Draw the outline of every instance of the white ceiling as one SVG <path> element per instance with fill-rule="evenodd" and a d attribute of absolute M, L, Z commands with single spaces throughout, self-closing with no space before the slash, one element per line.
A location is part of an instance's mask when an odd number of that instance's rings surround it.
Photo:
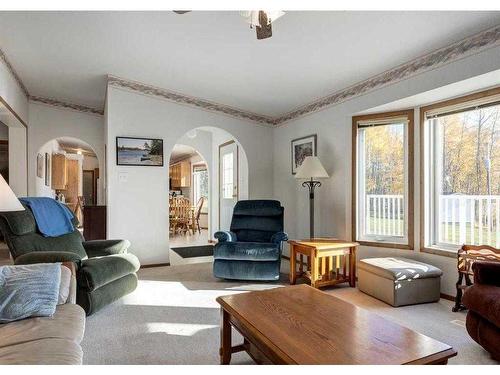
<path fill-rule="evenodd" d="M 258 41 L 238 12 L 195 11 L 184 15 L 167 12 L 0 12 L 0 45 L 32 95 L 53 98 L 102 109 L 106 87 L 106 75 L 111 74 L 229 105 L 264 115 L 276 116 L 434 50 L 500 23 L 500 12 L 288 12 L 273 24 L 273 38 Z"/>

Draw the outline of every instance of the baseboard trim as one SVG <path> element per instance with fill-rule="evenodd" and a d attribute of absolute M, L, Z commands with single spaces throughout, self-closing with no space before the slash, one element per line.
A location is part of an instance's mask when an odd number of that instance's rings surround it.
<path fill-rule="evenodd" d="M 141 269 L 146 268 L 152 268 L 159 267 L 170 266 L 170 263 L 156 263 L 158 264 L 153 264 L 141 265 L 140 267 Z"/>
<path fill-rule="evenodd" d="M 442 293 L 440 294 L 440 298 L 455 302 L 455 299 L 456 297 Z"/>

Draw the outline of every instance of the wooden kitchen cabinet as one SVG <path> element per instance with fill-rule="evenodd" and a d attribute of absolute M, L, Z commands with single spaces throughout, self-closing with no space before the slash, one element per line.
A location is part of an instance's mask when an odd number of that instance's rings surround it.
<path fill-rule="evenodd" d="M 191 183 L 191 163 L 188 161 L 182 161 L 169 166 L 169 170 L 173 188 L 181 188 L 190 187 Z"/>
<path fill-rule="evenodd" d="M 51 169 L 51 185 L 52 189 L 57 190 L 65 190 L 67 183 L 67 160 L 65 155 L 59 154 L 52 154 Z"/>

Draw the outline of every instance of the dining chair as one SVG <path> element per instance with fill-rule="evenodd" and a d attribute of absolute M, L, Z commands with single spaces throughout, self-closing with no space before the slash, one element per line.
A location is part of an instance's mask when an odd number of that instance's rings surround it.
<path fill-rule="evenodd" d="M 190 200 L 184 197 L 176 197 L 172 199 L 170 214 L 171 232 L 176 233 L 179 228 L 185 235 L 189 230 L 189 224 L 191 220 L 191 204 Z"/>
<path fill-rule="evenodd" d="M 201 215 L 201 211 L 204 204 L 206 198 L 204 197 L 200 197 L 197 203 L 194 213 L 193 218 L 194 222 L 193 225 L 193 229 L 194 231 L 195 225 L 200 235 L 201 233 L 201 229 L 199 221 Z"/>

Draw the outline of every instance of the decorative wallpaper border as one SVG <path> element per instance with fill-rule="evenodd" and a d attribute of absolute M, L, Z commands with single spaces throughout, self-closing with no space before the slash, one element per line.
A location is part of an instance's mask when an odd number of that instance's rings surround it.
<path fill-rule="evenodd" d="M 353 98 L 381 88 L 388 85 L 393 84 L 424 72 L 432 70 L 452 62 L 493 47 L 500 44 L 500 25 L 499 25 L 432 52 L 406 63 L 332 94 L 278 117 L 274 119 L 274 125 L 279 125 L 289 121 L 327 108 L 341 103 Z"/>
<path fill-rule="evenodd" d="M 15 80 L 27 98 L 29 95 L 28 91 L 26 87 L 13 67 L 9 61 L 3 50 L 0 49 L 0 60 L 3 61 L 3 62 L 7 69 Z"/>
<path fill-rule="evenodd" d="M 61 101 L 54 99 L 36 96 L 31 96 L 30 94 L 29 99 L 32 102 L 44 104 L 59 108 L 72 110 L 80 112 L 94 114 L 103 116 L 101 115 L 105 114 L 103 109 L 98 109 L 82 105 L 71 103 Z"/>
<path fill-rule="evenodd" d="M 290 121 L 325 109 L 370 92 L 415 76 L 424 72 L 433 70 L 442 66 L 488 49 L 500 45 L 500 24 L 494 27 L 476 34 L 386 71 L 382 73 L 326 96 L 275 118 L 247 111 L 207 100 L 178 93 L 173 91 L 126 79 L 108 75 L 108 85 L 127 89 L 158 97 L 181 104 L 197 107 L 208 111 L 217 112 L 233 117 L 251 121 L 268 126 L 278 126 Z M 103 115 L 104 110 L 62 101 L 55 99 L 31 96 L 17 73 L 8 60 L 4 52 L 0 48 L 0 59 L 5 65 L 29 100 L 61 108 L 99 115 Z"/>
<path fill-rule="evenodd" d="M 110 75 L 108 75 L 108 85 L 127 89 L 145 94 L 163 98 L 164 99 L 178 103 L 194 106 L 208 111 L 219 112 L 234 117 L 252 121 L 263 124 L 270 125 L 274 125 L 274 119 L 270 117 L 253 113 L 226 105 L 213 102 L 203 99 L 182 94 L 176 92 L 146 84 Z"/>

